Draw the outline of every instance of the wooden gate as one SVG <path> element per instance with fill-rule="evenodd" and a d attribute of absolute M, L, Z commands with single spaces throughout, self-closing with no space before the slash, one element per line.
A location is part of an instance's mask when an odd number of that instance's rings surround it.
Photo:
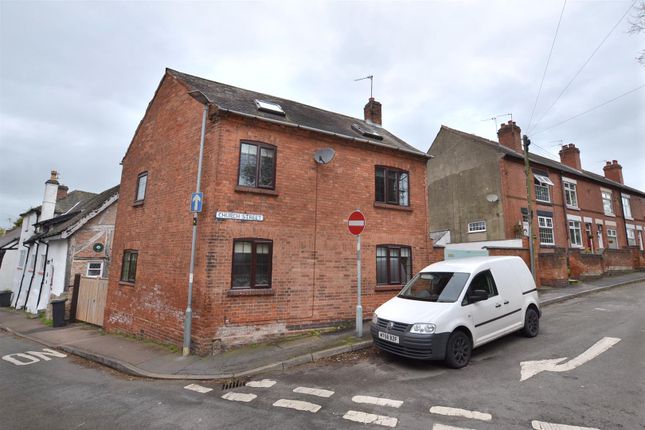
<path fill-rule="evenodd" d="M 103 326 L 103 319 L 106 300 L 108 279 L 81 277 L 79 288 L 76 315 L 76 319 L 100 326 Z"/>

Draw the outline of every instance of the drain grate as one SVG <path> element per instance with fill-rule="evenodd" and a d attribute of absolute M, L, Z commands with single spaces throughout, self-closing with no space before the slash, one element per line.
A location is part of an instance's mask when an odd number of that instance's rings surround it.
<path fill-rule="evenodd" d="M 228 390 L 245 386 L 247 382 L 247 380 L 239 379 L 234 379 L 236 380 L 231 380 L 225 381 L 222 385 L 222 390 Z"/>

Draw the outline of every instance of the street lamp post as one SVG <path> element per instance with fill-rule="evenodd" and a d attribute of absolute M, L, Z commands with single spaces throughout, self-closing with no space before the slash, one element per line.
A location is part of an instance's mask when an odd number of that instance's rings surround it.
<path fill-rule="evenodd" d="M 192 293 L 194 277 L 195 252 L 196 246 L 198 213 L 193 210 L 193 221 L 190 263 L 189 276 L 187 305 L 185 313 L 184 327 L 183 346 L 182 355 L 187 357 L 190 353 L 190 347 L 192 320 Z M 196 193 L 200 193 L 200 187 L 202 168 L 203 153 L 205 137 L 205 132 L 210 100 L 200 91 L 196 90 L 188 93 L 192 97 L 204 105 L 202 117 L 201 132 L 197 173 L 196 186 Z"/>

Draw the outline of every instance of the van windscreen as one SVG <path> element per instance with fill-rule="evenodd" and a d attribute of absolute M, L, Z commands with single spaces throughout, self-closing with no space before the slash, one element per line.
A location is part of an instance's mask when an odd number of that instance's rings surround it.
<path fill-rule="evenodd" d="M 418 274 L 406 284 L 397 297 L 406 299 L 436 302 L 455 302 L 463 289 L 465 284 L 469 277 L 469 273 L 449 272 L 427 272 Z"/>

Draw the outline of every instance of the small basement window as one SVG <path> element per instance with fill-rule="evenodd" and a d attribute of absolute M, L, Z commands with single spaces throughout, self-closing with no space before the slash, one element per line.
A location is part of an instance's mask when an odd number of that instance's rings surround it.
<path fill-rule="evenodd" d="M 372 138 L 378 140 L 383 140 L 383 136 L 372 130 L 355 123 L 356 124 L 352 124 L 352 129 L 362 135 L 366 137 Z"/>
<path fill-rule="evenodd" d="M 272 102 L 260 100 L 256 99 L 255 102 L 258 110 L 266 112 L 280 115 L 284 116 L 286 115 L 282 108 L 279 104 Z"/>

